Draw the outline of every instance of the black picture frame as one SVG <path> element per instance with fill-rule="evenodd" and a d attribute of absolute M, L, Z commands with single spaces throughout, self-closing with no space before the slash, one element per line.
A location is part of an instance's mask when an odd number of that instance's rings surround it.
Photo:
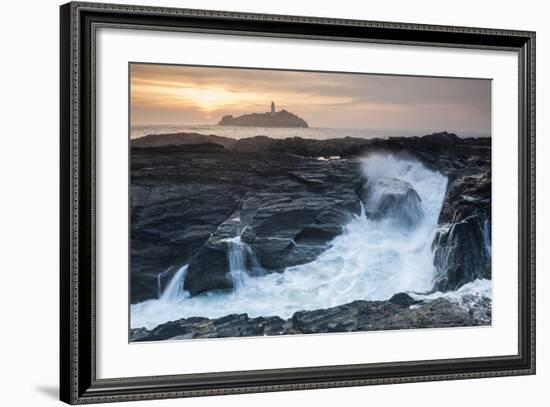
<path fill-rule="evenodd" d="M 74 2 L 60 6 L 60 182 L 61 186 L 60 205 L 60 397 L 63 402 L 77 404 L 305 389 L 518 375 L 535 374 L 535 32 L 321 18 L 121 5 Z M 95 305 L 96 301 L 95 272 L 95 76 L 94 36 L 96 27 L 112 26 L 141 30 L 168 30 L 225 34 L 382 43 L 515 51 L 519 58 L 519 169 L 519 232 L 518 236 L 519 258 L 518 270 L 519 276 L 519 353 L 507 356 L 347 365 L 179 375 L 102 379 L 96 378 Z"/>

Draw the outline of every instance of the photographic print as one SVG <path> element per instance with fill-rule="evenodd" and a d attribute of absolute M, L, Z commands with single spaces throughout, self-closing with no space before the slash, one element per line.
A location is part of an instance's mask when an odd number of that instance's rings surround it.
<path fill-rule="evenodd" d="M 492 303 L 491 246 L 491 79 L 436 77 L 129 63 L 130 160 L 130 342 L 180 340 L 432 328 L 452 328 L 491 325 Z"/>

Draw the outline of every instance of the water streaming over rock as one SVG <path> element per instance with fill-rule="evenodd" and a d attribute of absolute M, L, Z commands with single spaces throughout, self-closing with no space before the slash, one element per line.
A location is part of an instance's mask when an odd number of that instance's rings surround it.
<path fill-rule="evenodd" d="M 167 303 L 174 303 L 184 298 L 183 284 L 187 270 L 187 264 L 178 269 L 162 293 L 160 297 L 160 301 Z"/>
<path fill-rule="evenodd" d="M 287 268 L 283 273 L 264 273 L 249 246 L 238 237 L 227 239 L 230 274 L 235 289 L 228 291 L 212 291 L 190 298 L 182 289 L 186 266 L 179 269 L 159 300 L 150 300 L 131 306 L 131 326 L 152 328 L 166 321 L 195 316 L 214 318 L 237 313 L 247 313 L 250 317 L 265 316 L 278 316 L 288 319 L 295 311 L 326 308 L 358 300 L 384 300 L 399 292 L 426 292 L 431 289 L 435 272 L 432 244 L 438 228 L 438 220 L 446 190 L 447 178 L 438 172 L 430 170 L 416 160 L 398 158 L 391 155 L 374 155 L 363 159 L 363 171 L 367 181 L 362 192 L 363 211 L 345 226 L 342 233 L 331 241 L 328 249 L 310 263 Z"/>
<path fill-rule="evenodd" d="M 234 289 L 238 290 L 248 281 L 250 277 L 256 277 L 264 274 L 265 273 L 249 245 L 241 240 L 241 235 L 231 238 L 221 240 L 229 245 L 227 253 L 230 273 L 229 273 Z"/>
<path fill-rule="evenodd" d="M 161 297 L 164 290 L 163 289 L 163 281 L 166 277 L 173 267 L 171 266 L 165 270 L 157 275 L 157 297 L 159 298 Z"/>

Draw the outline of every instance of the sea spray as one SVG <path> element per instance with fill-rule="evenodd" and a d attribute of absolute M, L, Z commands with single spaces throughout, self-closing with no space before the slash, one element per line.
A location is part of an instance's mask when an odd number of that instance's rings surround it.
<path fill-rule="evenodd" d="M 485 298 L 492 299 L 492 281 L 488 279 L 478 279 L 465 284 L 456 290 L 444 292 L 438 291 L 427 294 L 409 293 L 411 297 L 417 300 L 427 301 L 431 301 L 442 298 L 458 305 L 465 310 L 469 311 L 475 307 L 477 303 Z"/>
<path fill-rule="evenodd" d="M 364 176 L 371 182 L 387 178 L 399 180 L 410 185 L 418 196 L 422 214 L 412 227 L 383 219 L 371 219 L 366 211 L 354 217 L 343 229 L 343 233 L 332 240 L 327 250 L 310 263 L 287 268 L 283 273 L 270 273 L 250 278 L 251 263 L 254 258 L 249 246 L 244 244 L 239 237 L 228 240 L 230 248 L 228 260 L 235 289 L 230 291 L 212 291 L 191 298 L 181 292 L 173 302 L 150 300 L 131 306 L 131 326 L 152 328 L 166 321 L 198 316 L 216 318 L 231 314 L 247 314 L 251 317 L 270 316 L 290 317 L 297 311 L 327 308 L 357 300 L 384 300 L 396 293 L 405 291 L 426 292 L 431 289 L 435 272 L 432 245 L 438 225 L 438 219 L 446 190 L 447 178 L 438 172 L 430 170 L 416 160 L 398 158 L 392 155 L 372 155 L 363 160 Z M 404 213 L 408 213 L 410 208 L 405 208 Z"/>

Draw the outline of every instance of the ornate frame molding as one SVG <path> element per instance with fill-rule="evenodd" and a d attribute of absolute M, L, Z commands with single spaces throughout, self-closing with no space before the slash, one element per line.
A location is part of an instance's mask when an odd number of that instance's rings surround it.
<path fill-rule="evenodd" d="M 61 32 L 60 45 L 61 194 L 60 289 L 61 293 L 60 326 L 60 399 L 71 404 L 91 403 L 323 388 L 533 374 L 535 370 L 535 32 L 464 27 L 245 13 L 93 3 L 73 2 L 60 7 Z M 519 354 L 497 357 L 357 365 L 316 367 L 186 375 L 104 379 L 96 379 L 95 313 L 95 29 L 101 26 L 115 26 L 120 28 L 146 30 L 170 30 L 225 34 L 367 42 L 517 51 L 519 56 L 519 201 L 520 205 L 519 246 Z"/>

